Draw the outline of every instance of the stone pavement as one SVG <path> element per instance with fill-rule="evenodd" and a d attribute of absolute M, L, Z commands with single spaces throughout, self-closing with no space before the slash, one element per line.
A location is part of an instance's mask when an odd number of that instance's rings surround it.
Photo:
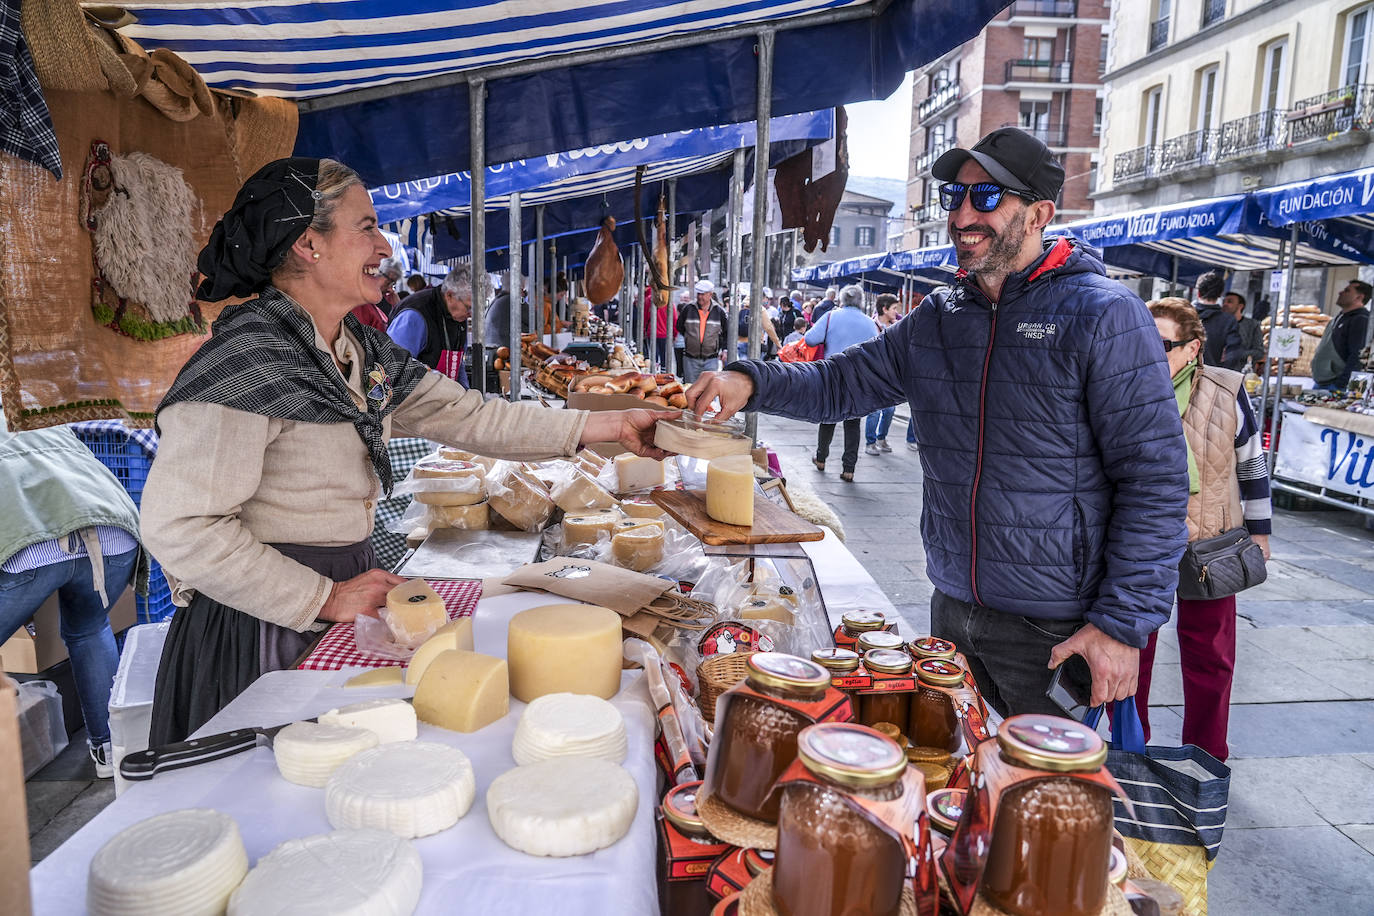
<path fill-rule="evenodd" d="M 1374 533 L 1364 529 L 1364 516 L 1339 510 L 1307 512 L 1276 510 L 1268 582 L 1239 596 L 1238 644 L 1229 738 L 1232 774 L 1228 819 L 1222 849 L 1209 878 L 1210 916 L 1291 916 L 1295 914 L 1374 914 L 1374 607 Z M 846 529 L 846 542 L 913 627 L 928 628 L 930 593 L 919 529 L 921 469 L 918 455 L 906 448 L 904 421 L 896 419 L 887 440 L 895 451 L 877 458 L 861 452 L 853 484 L 840 481 L 840 428 L 824 473 L 814 470 L 815 425 L 761 416 L 759 434 L 779 454 L 785 474 L 801 478 L 834 508 Z M 1152 689 L 1152 743 L 1175 746 L 1181 742 L 1182 690 L 1176 635 L 1172 623 L 1161 634 Z"/>

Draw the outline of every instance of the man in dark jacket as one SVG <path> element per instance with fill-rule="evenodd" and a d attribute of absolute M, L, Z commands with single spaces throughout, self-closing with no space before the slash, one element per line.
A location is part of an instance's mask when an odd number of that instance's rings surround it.
<path fill-rule="evenodd" d="M 954 285 L 930 295 L 892 330 L 817 363 L 739 363 L 703 377 L 688 393 L 689 406 L 720 398 L 723 416 L 745 407 L 816 422 L 831 422 L 908 401 L 924 470 L 923 536 L 929 576 L 938 590 L 932 600 L 932 632 L 960 646 L 989 702 L 1004 715 L 1025 712 L 1063 713 L 1045 696 L 1053 668 L 1080 654 L 1088 665 L 1093 705 L 1135 694 L 1139 650 L 1170 615 L 1187 528 L 1188 477 L 1180 417 L 1158 332 L 1141 300 L 1107 277 L 1096 251 L 1063 238 L 1046 247 L 1043 239 L 1064 174 L 1043 143 L 1020 130 L 1003 128 L 968 150 L 949 150 L 934 166 L 961 270 Z M 1088 674 L 1065 673 L 1085 688 Z"/>
<path fill-rule="evenodd" d="M 674 331 L 684 338 L 684 359 L 682 369 L 683 379 L 690 384 L 705 371 L 719 369 L 721 353 L 725 345 L 725 329 L 728 318 L 723 308 L 712 300 L 715 288 L 711 280 L 702 279 L 696 283 L 694 289 L 697 300 L 696 306 L 686 306 L 679 311 Z"/>
<path fill-rule="evenodd" d="M 1207 336 L 1203 354 L 1203 363 L 1239 371 L 1244 368 L 1247 355 L 1242 341 L 1238 322 L 1219 303 L 1225 288 L 1225 276 L 1219 271 L 1212 271 L 1200 276 L 1196 286 L 1197 298 L 1193 304 L 1203 322 Z"/>
<path fill-rule="evenodd" d="M 1372 290 L 1369 284 L 1353 279 L 1338 293 L 1337 304 L 1342 310 L 1328 324 L 1312 361 L 1312 373 L 1318 388 L 1346 388 L 1352 371 L 1360 369 L 1360 355 L 1368 339 L 1369 311 L 1368 304 Z"/>
<path fill-rule="evenodd" d="M 463 357 L 467 342 L 467 325 L 471 307 L 471 277 L 468 266 L 460 266 L 451 270 L 439 287 L 427 288 L 405 297 L 391 317 L 388 328 L 391 339 L 424 364 L 469 387 Z"/>

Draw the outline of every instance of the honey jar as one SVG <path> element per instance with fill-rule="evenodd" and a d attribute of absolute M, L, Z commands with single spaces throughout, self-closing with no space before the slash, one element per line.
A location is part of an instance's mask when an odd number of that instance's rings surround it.
<path fill-rule="evenodd" d="M 942 788 L 929 793 L 926 800 L 926 807 L 933 828 L 945 836 L 952 835 L 962 815 L 967 790 L 950 788 Z"/>
<path fill-rule="evenodd" d="M 663 819 L 660 823 L 659 884 L 660 913 L 664 916 L 696 916 L 709 911 L 714 899 L 707 889 L 706 875 L 711 863 L 731 847 L 711 835 L 696 810 L 696 797 L 702 782 L 695 781 L 674 786 L 665 796 L 662 806 Z"/>
<path fill-rule="evenodd" d="M 859 705 L 857 718 L 861 723 L 870 727 L 882 722 L 899 724 L 907 723 L 910 717 L 910 705 L 912 693 L 907 683 L 898 679 L 910 676 L 913 661 L 905 651 L 894 649 L 872 649 L 863 656 L 864 667 L 873 678 L 872 692 L 859 692 L 856 697 Z M 891 689 L 881 689 L 885 686 Z"/>
<path fill-rule="evenodd" d="M 926 658 L 914 664 L 919 686 L 911 700 L 908 733 L 913 745 L 940 748 L 952 753 L 958 750 L 962 742 L 959 719 L 949 688 L 962 687 L 964 680 L 964 670 L 952 661 L 941 658 Z"/>
<path fill-rule="evenodd" d="M 900 635 L 884 630 L 876 630 L 862 633 L 857 639 L 855 650 L 862 655 L 874 649 L 901 650 L 905 648 L 905 643 Z"/>
<path fill-rule="evenodd" d="M 858 610 L 843 613 L 841 620 L 841 624 L 844 635 L 856 640 L 865 632 L 883 630 L 887 623 L 885 615 L 880 611 Z"/>
<path fill-rule="evenodd" d="M 928 636 L 914 640 L 908 645 L 908 649 L 914 660 L 918 662 L 927 658 L 937 658 L 953 660 L 957 652 L 957 647 L 953 642 L 933 636 Z"/>

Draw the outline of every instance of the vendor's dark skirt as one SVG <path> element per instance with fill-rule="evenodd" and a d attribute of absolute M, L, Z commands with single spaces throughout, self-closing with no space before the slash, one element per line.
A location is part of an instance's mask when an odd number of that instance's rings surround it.
<path fill-rule="evenodd" d="M 291 667 L 313 646 L 323 633 L 301 633 L 261 620 L 197 593 L 189 605 L 173 615 L 158 669 L 149 738 L 150 747 L 185 740 L 264 673 Z M 269 545 L 286 556 L 335 581 L 345 581 L 377 565 L 370 540 L 346 547 L 324 547 L 281 544 Z"/>

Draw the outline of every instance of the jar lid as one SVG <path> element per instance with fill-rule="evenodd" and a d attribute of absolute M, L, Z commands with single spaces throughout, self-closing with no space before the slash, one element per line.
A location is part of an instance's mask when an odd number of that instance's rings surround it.
<path fill-rule="evenodd" d="M 1020 714 L 1004 720 L 999 727 L 997 737 L 1002 752 L 1018 764 L 1055 772 L 1096 771 L 1107 757 L 1107 745 L 1099 735 L 1075 720 L 1040 714 Z"/>
<path fill-rule="evenodd" d="M 1110 853 L 1109 876 L 1110 883 L 1120 886 L 1126 880 L 1128 871 L 1128 861 L 1126 855 L 1117 847 L 1113 846 Z"/>
<path fill-rule="evenodd" d="M 925 658 L 916 663 L 916 673 L 921 682 L 927 684 L 935 686 L 956 686 L 964 682 L 964 669 L 954 662 L 941 658 Z"/>
<path fill-rule="evenodd" d="M 759 652 L 747 659 L 748 679 L 756 685 L 780 689 L 807 692 L 819 692 L 830 684 L 829 670 L 812 661 L 779 652 Z"/>
<path fill-rule="evenodd" d="M 907 765 L 905 753 L 890 739 L 868 727 L 852 722 L 843 723 L 827 722 L 806 727 L 798 735 L 798 757 L 809 771 L 834 783 L 855 788 L 875 787 L 890 784 L 902 775 Z"/>
<path fill-rule="evenodd" d="M 881 630 L 863 632 L 857 639 L 858 649 L 861 653 L 876 649 L 902 650 L 905 646 L 904 640 L 899 634 Z"/>
<path fill-rule="evenodd" d="M 662 808 L 665 817 L 676 827 L 689 836 L 709 836 L 709 832 L 697 810 L 696 799 L 702 785 L 702 781 L 693 781 L 674 786 L 664 797 Z"/>
<path fill-rule="evenodd" d="M 927 812 L 934 826 L 947 833 L 951 833 L 955 828 L 962 815 L 967 795 L 966 789 L 945 788 L 936 790 L 928 794 L 926 802 Z"/>
<path fill-rule="evenodd" d="M 862 632 L 882 629 L 886 623 L 885 615 L 880 611 L 856 610 L 843 613 L 841 621 L 845 631 Z"/>
<path fill-rule="evenodd" d="M 893 649 L 871 649 L 864 654 L 864 661 L 865 667 L 872 671 L 891 674 L 904 674 L 910 672 L 912 664 L 912 660 L 906 652 Z"/>
<path fill-rule="evenodd" d="M 824 648 L 815 650 L 811 654 L 811 659 L 832 672 L 848 672 L 857 669 L 861 658 L 858 653 L 851 650 L 839 648 Z"/>
<path fill-rule="evenodd" d="M 938 658 L 953 659 L 957 651 L 957 647 L 953 642 L 933 636 L 926 636 L 911 642 L 909 648 L 912 655 L 918 660 L 926 658 Z"/>
<path fill-rule="evenodd" d="M 761 873 L 774 865 L 774 855 L 773 851 L 749 848 L 743 852 L 743 860 L 747 870 L 751 877 L 756 877 Z"/>

